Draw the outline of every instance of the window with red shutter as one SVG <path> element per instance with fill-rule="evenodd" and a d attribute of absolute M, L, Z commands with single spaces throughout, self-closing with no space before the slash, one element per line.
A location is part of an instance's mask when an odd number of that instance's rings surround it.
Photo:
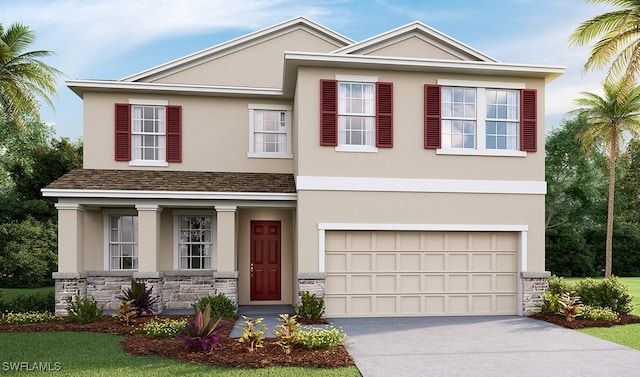
<path fill-rule="evenodd" d="M 320 87 L 321 91 L 320 96 L 320 145 L 325 146 L 338 146 L 338 137 L 337 133 L 338 121 L 337 101 L 338 93 L 338 82 L 335 80 L 320 80 Z"/>
<path fill-rule="evenodd" d="M 389 148 L 393 147 L 393 83 L 385 82 L 378 82 L 376 85 L 376 98 L 377 102 L 376 111 L 376 146 L 379 147 Z"/>
<path fill-rule="evenodd" d="M 521 104 L 520 145 L 520 150 L 530 152 L 537 152 L 537 91 L 534 89 L 523 89 L 521 92 Z"/>
<path fill-rule="evenodd" d="M 115 161 L 130 161 L 131 157 L 131 106 L 128 104 L 115 104 Z"/>
<path fill-rule="evenodd" d="M 167 162 L 181 162 L 182 127 L 181 114 L 182 106 L 168 106 L 166 113 L 167 120 L 166 137 L 166 158 Z"/>
<path fill-rule="evenodd" d="M 437 85 L 426 84 L 424 87 L 424 149 L 436 149 L 441 147 L 441 86 Z"/>

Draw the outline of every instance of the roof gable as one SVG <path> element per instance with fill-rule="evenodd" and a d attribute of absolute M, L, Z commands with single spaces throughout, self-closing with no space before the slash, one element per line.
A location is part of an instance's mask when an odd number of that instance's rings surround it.
<path fill-rule="evenodd" d="M 302 30 L 314 37 L 329 44 L 335 48 L 341 48 L 353 43 L 353 40 L 308 19 L 303 17 L 298 17 L 252 33 L 237 38 L 186 56 L 160 65 L 126 77 L 118 81 L 127 82 L 154 82 L 189 69 L 260 44 L 291 33 Z M 330 52 L 328 51 L 314 51 L 318 52 Z"/>
<path fill-rule="evenodd" d="M 339 49 L 332 53 L 336 54 L 367 55 L 388 56 L 410 58 L 454 60 L 496 62 L 497 60 L 420 22 L 416 21 L 406 25 Z"/>

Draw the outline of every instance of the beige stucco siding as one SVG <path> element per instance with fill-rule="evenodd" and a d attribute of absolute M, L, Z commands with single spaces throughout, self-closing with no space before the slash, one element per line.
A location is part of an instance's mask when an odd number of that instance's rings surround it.
<path fill-rule="evenodd" d="M 292 209 L 268 209 L 240 209 L 238 213 L 238 266 L 239 278 L 238 282 L 239 290 L 239 305 L 251 304 L 250 297 L 250 280 L 249 276 L 250 254 L 250 223 L 252 220 L 275 221 L 281 221 L 281 301 L 269 301 L 270 304 L 294 304 L 294 283 L 293 266 L 293 244 L 294 222 Z M 252 302 L 255 304 L 260 302 Z"/>
<path fill-rule="evenodd" d="M 304 30 L 298 29 L 254 45 L 248 48 L 232 52 L 216 59 L 180 72 L 164 77 L 154 82 L 163 83 L 230 86 L 259 87 L 280 88 L 282 84 L 282 69 L 285 51 L 316 52 L 329 52 L 341 47 L 320 38 Z"/>
<path fill-rule="evenodd" d="M 423 193 L 353 192 L 317 191 L 303 191 L 298 193 L 297 224 L 298 240 L 300 252 L 306 255 L 298 260 L 298 267 L 300 272 L 317 272 L 319 268 L 319 248 L 318 223 L 384 224 L 466 224 L 515 225 L 528 227 L 527 242 L 527 271 L 544 271 L 544 195 Z"/>
<path fill-rule="evenodd" d="M 380 177 L 446 179 L 544 181 L 544 82 L 540 79 L 453 75 L 426 73 L 405 73 L 401 72 L 324 69 L 302 67 L 299 74 L 294 112 L 305 114 L 304 121 L 299 120 L 296 131 L 297 149 L 305 153 L 297 153 L 297 174 L 303 176 Z M 436 84 L 438 79 L 446 79 L 524 83 L 526 87 L 538 90 L 538 114 L 537 153 L 528 153 L 526 157 L 506 157 L 439 155 L 432 149 L 424 149 L 423 141 L 424 135 L 424 84 Z M 335 147 L 319 146 L 319 79 L 335 79 L 337 74 L 375 76 L 380 81 L 393 82 L 394 97 L 393 148 L 380 148 L 376 153 L 360 153 L 336 152 Z"/>
<path fill-rule="evenodd" d="M 86 210 L 84 218 L 84 271 L 100 271 L 105 269 L 105 226 L 104 222 L 105 216 L 101 210 Z"/>
<path fill-rule="evenodd" d="M 379 48 L 368 53 L 366 55 L 399 57 L 416 58 L 434 59 L 453 60 L 463 60 L 457 56 L 439 47 L 420 38 L 414 36 L 380 48 Z"/>
<path fill-rule="evenodd" d="M 114 161 L 114 103 L 128 103 L 130 99 L 167 100 L 169 104 L 182 106 L 182 163 L 171 163 L 162 169 L 189 171 L 261 172 L 284 173 L 292 173 L 293 163 L 291 159 L 250 158 L 246 156 L 249 151 L 249 104 L 274 104 L 291 105 L 286 101 L 243 99 L 233 99 L 214 97 L 145 95 L 136 94 L 85 93 L 84 102 L 84 169 L 146 169 L 142 167 L 130 167 L 128 162 Z M 148 169 L 157 170 L 157 166 Z"/>

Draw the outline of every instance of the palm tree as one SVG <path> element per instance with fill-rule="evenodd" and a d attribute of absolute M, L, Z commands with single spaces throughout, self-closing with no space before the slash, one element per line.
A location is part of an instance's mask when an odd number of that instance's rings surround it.
<path fill-rule="evenodd" d="M 611 276 L 612 268 L 612 248 L 616 159 L 624 142 L 624 137 L 630 135 L 636 137 L 640 134 L 640 86 L 633 84 L 629 87 L 625 87 L 625 79 L 613 83 L 605 81 L 603 85 L 604 93 L 602 97 L 594 93 L 582 92 L 583 97 L 574 101 L 581 108 L 572 112 L 587 118 L 586 126 L 577 131 L 577 137 L 587 151 L 601 146 L 609 157 L 609 178 L 607 228 L 605 258 L 605 277 Z"/>
<path fill-rule="evenodd" d="M 636 0 L 584 0 L 589 3 L 597 3 L 613 5 L 622 8 L 592 18 L 580 24 L 578 28 L 570 35 L 569 40 L 572 45 L 583 46 L 595 39 L 600 38 L 593 47 L 590 56 L 584 66 L 584 70 L 599 69 L 605 68 L 611 62 L 606 78 L 606 82 L 613 83 L 622 77 L 624 90 L 629 88 L 635 80 L 636 76 L 640 71 L 640 21 L 640 1 Z"/>
<path fill-rule="evenodd" d="M 5 30 L 2 24 L 0 24 L 0 119 L 9 120 L 21 127 L 25 125 L 25 117 L 35 121 L 39 121 L 39 97 L 53 107 L 51 96 L 55 95 L 55 88 L 56 78 L 61 73 L 38 59 L 54 54 L 49 51 L 25 51 L 35 41 L 35 33 L 26 26 L 15 23 Z"/>

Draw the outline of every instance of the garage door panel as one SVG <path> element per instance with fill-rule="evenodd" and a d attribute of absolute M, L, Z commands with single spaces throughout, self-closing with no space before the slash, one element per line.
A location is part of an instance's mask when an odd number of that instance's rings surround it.
<path fill-rule="evenodd" d="M 326 316 L 392 316 L 425 315 L 491 315 L 516 313 L 517 255 L 517 234 L 493 232 L 435 232 L 347 231 L 335 232 L 329 231 L 326 235 Z"/>

